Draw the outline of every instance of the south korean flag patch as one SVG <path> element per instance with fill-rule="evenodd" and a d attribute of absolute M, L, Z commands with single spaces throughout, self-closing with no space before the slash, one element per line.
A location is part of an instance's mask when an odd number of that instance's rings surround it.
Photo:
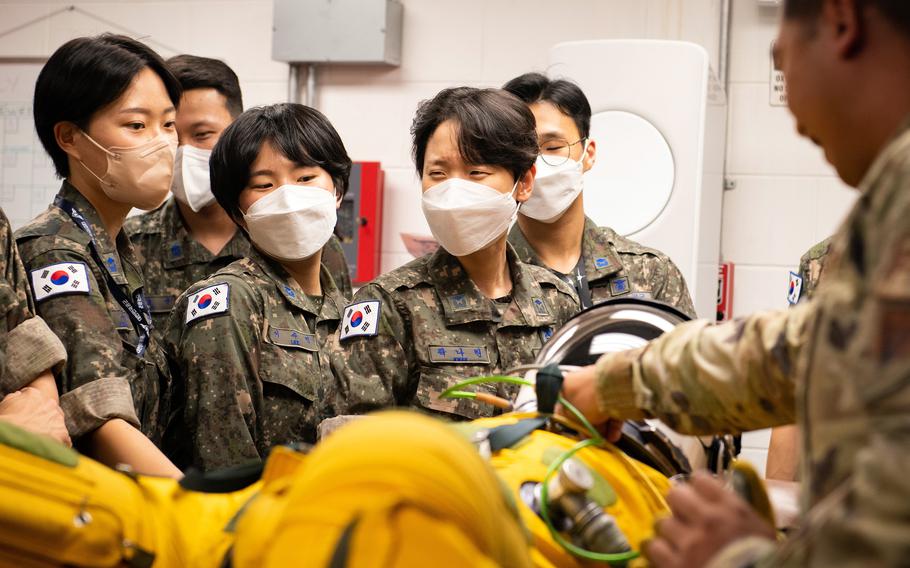
<path fill-rule="evenodd" d="M 361 336 L 375 336 L 378 332 L 378 326 L 381 302 L 378 300 L 370 300 L 353 304 L 346 307 L 340 328 L 341 332 L 340 337 L 342 341 L 352 337 Z"/>
<path fill-rule="evenodd" d="M 90 287 L 87 267 L 83 262 L 67 262 L 50 265 L 30 272 L 35 301 L 39 302 L 53 296 L 64 294 L 90 294 Z"/>
<path fill-rule="evenodd" d="M 791 271 L 790 274 L 787 299 L 791 305 L 799 303 L 803 282 L 803 278 L 799 275 Z"/>
<path fill-rule="evenodd" d="M 229 308 L 229 299 L 230 289 L 228 283 L 221 283 L 200 290 L 189 296 L 186 311 L 185 324 L 188 325 L 194 321 L 210 316 L 216 315 L 228 312 Z"/>

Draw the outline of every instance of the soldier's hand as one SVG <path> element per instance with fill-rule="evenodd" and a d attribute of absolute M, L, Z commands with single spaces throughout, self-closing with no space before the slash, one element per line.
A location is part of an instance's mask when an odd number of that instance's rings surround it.
<path fill-rule="evenodd" d="M 617 442 L 621 435 L 622 422 L 612 419 L 599 408 L 596 394 L 597 384 L 595 366 L 589 366 L 576 371 L 565 373 L 562 394 L 565 399 L 579 410 L 600 432 L 609 442 Z M 567 416 L 572 416 L 565 408 L 560 405 L 557 412 Z"/>
<path fill-rule="evenodd" d="M 731 491 L 726 490 L 721 482 L 704 472 L 698 472 L 691 477 L 691 482 L 674 487 L 666 498 L 674 516 L 657 521 L 655 528 L 656 536 L 643 547 L 643 552 L 653 566 L 660 568 L 676 568 L 704 566 L 727 545 L 741 538 L 755 536 L 775 540 L 775 530 L 742 499 Z"/>
<path fill-rule="evenodd" d="M 66 428 L 63 412 L 57 402 L 43 394 L 38 389 L 31 387 L 26 387 L 21 390 L 9 394 L 0 401 L 0 419 L 13 424 L 25 430 L 50 437 L 57 441 L 71 447 L 71 441 Z"/>

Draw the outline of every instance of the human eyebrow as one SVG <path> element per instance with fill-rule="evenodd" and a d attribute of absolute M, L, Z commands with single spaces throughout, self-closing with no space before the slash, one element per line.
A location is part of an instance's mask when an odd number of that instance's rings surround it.
<path fill-rule="evenodd" d="M 272 170 L 266 169 L 262 169 L 252 172 L 251 171 L 250 177 L 261 176 L 266 176 L 271 175 L 273 174 Z"/>

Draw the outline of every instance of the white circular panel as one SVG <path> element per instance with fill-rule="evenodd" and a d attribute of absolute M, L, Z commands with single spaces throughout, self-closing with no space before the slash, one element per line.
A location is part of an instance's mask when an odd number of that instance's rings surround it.
<path fill-rule="evenodd" d="M 665 138 L 653 124 L 636 114 L 623 111 L 605 111 L 592 116 L 590 138 L 596 142 L 597 158 L 594 167 L 586 174 L 584 198 L 586 212 L 598 225 L 610 227 L 622 235 L 630 235 L 643 229 L 659 217 L 670 198 L 675 180 L 675 169 L 672 152 Z"/>

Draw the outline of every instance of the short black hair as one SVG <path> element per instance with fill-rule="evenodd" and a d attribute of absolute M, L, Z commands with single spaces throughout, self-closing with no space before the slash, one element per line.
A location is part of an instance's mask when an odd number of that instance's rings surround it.
<path fill-rule="evenodd" d="M 68 41 L 55 51 L 41 70 L 36 83 L 33 105 L 35 127 L 43 146 L 52 159 L 58 176 L 62 178 L 69 175 L 68 155 L 57 145 L 54 132 L 55 125 L 68 120 L 85 130 L 95 113 L 119 99 L 126 91 L 136 76 L 145 68 L 149 68 L 160 77 L 174 106 L 180 103 L 181 85 L 168 69 L 163 59 L 147 45 L 123 35 L 103 34 L 95 37 L 81 37 Z"/>
<path fill-rule="evenodd" d="M 534 163 L 539 152 L 538 148 L 534 116 L 523 102 L 511 94 L 499 89 L 482 89 L 467 87 L 459 87 L 442 90 L 433 99 L 421 102 L 412 124 L 413 156 L 418 175 L 422 175 L 428 141 L 440 124 L 450 119 L 457 123 L 459 152 L 466 163 L 502 166 L 509 170 L 516 181 L 525 174 Z"/>
<path fill-rule="evenodd" d="M 221 207 L 237 222 L 243 217 L 239 204 L 239 196 L 249 182 L 252 165 L 257 158 L 263 145 L 268 141 L 288 159 L 306 166 L 317 166 L 323 168 L 332 178 L 337 194 L 342 197 L 347 191 L 352 164 L 340 136 L 326 117 L 317 110 L 297 103 L 283 103 L 252 108 L 244 112 L 222 133 L 211 155 L 210 162 L 210 175 L 212 191 Z"/>
<path fill-rule="evenodd" d="M 172 57 L 166 61 L 167 66 L 181 84 L 183 91 L 188 91 L 193 89 L 210 88 L 214 89 L 225 97 L 227 109 L 234 119 L 243 112 L 242 95 L 237 75 L 228 65 L 221 60 L 185 54 Z"/>
<path fill-rule="evenodd" d="M 859 5 L 864 6 L 872 6 L 878 9 L 887 21 L 905 35 L 910 36 L 910 2 L 906 0 L 864 0 Z M 809 20 L 816 18 L 821 14 L 824 4 L 824 0 L 785 0 L 784 7 L 784 18 Z"/>
<path fill-rule="evenodd" d="M 581 138 L 588 138 L 590 134 L 590 126 L 592 111 L 588 100 L 579 86 L 569 80 L 561 79 L 552 80 L 541 73 L 531 72 L 517 77 L 504 84 L 503 89 L 515 95 L 529 105 L 541 101 L 545 101 L 554 105 L 564 114 L 572 118 L 578 129 Z"/>

